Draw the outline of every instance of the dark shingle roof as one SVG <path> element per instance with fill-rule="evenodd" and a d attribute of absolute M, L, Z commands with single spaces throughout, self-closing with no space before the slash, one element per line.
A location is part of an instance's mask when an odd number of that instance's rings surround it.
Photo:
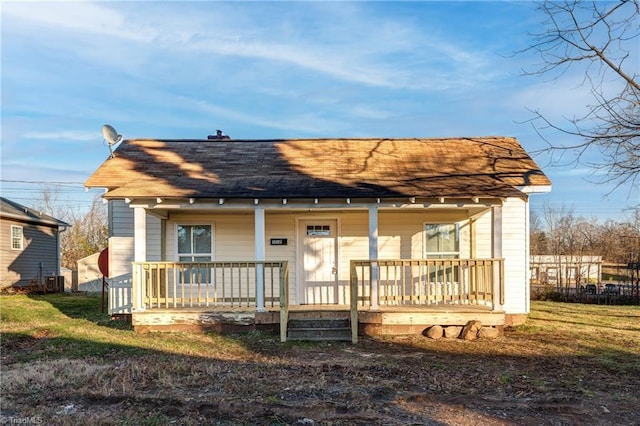
<path fill-rule="evenodd" d="M 66 227 L 70 225 L 60 220 L 18 203 L 0 196 L 0 216 L 15 219 L 24 222 Z"/>
<path fill-rule="evenodd" d="M 348 197 L 352 198 L 387 197 L 493 197 L 524 196 L 516 187 L 528 185 L 550 185 L 550 181 L 514 138 L 502 137 L 482 137 L 476 138 L 422 139 L 321 139 L 261 140 L 160 140 L 138 139 L 124 141 L 116 150 L 113 158 L 106 160 L 86 182 L 86 186 L 109 188 L 106 198 L 144 197 L 245 198 L 313 198 Z"/>

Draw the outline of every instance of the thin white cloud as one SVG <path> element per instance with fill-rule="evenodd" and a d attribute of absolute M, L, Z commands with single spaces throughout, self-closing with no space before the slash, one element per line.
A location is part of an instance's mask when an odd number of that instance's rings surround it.
<path fill-rule="evenodd" d="M 83 142 L 90 141 L 95 141 L 99 136 L 99 131 L 92 132 L 72 130 L 64 130 L 62 131 L 55 131 L 37 132 L 31 131 L 24 134 L 21 136 L 27 139 L 51 140 L 64 141 L 79 141 Z"/>
<path fill-rule="evenodd" d="M 314 16 L 312 21 L 338 19 L 329 31 L 326 25 L 320 25 L 324 29 L 305 37 L 307 30 L 296 26 L 295 22 L 282 22 L 279 18 L 265 25 L 263 18 L 254 13 L 243 14 L 249 6 L 243 3 L 233 5 L 209 3 L 198 11 L 178 9 L 178 4 L 134 3 L 100 3 L 75 2 L 71 3 L 43 3 L 34 8 L 32 4 L 9 3 L 3 12 L 6 17 L 21 20 L 13 28 L 23 32 L 32 31 L 43 25 L 60 32 L 69 32 L 141 43 L 157 54 L 178 52 L 182 55 L 189 51 L 196 54 L 189 59 L 231 57 L 268 61 L 297 67 L 341 80 L 376 87 L 418 90 L 442 90 L 469 86 L 493 78 L 483 53 L 467 49 L 440 38 L 434 38 L 407 22 L 373 15 L 368 7 L 352 7 L 344 17 L 338 14 L 335 7 L 326 7 L 321 10 L 327 16 Z M 131 47 L 121 43 L 117 45 L 120 55 L 110 58 L 114 61 L 132 57 L 125 52 Z M 89 46 L 83 55 L 94 60 L 106 60 L 102 54 L 97 55 Z M 137 72 L 144 73 L 145 66 L 136 66 Z M 120 67 L 132 69 L 130 64 L 120 63 Z M 287 25 L 296 29 L 286 31 Z M 238 21 L 244 25 L 234 25 Z"/>
<path fill-rule="evenodd" d="M 28 23 L 32 25 L 52 27 L 60 31 L 69 31 L 114 37 L 146 42 L 153 40 L 158 32 L 148 27 L 139 27 L 131 24 L 123 14 L 111 7 L 106 7 L 101 4 L 81 1 L 68 2 L 35 3 L 25 2 L 9 2 L 4 4 L 2 12 L 6 23 L 10 20 L 19 20 L 23 23 Z M 27 32 L 30 28 L 23 28 Z"/>

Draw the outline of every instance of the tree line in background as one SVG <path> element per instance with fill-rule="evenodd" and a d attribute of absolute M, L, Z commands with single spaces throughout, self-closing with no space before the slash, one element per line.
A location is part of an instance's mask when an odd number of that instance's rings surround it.
<path fill-rule="evenodd" d="M 619 221 L 608 220 L 601 224 L 595 219 L 589 219 L 575 215 L 572 208 L 552 208 L 546 205 L 540 214 L 532 214 L 530 224 L 530 249 L 532 255 L 575 256 L 602 256 L 603 261 L 607 263 L 623 264 L 640 263 L 640 206 L 631 210 L 627 219 Z"/>
<path fill-rule="evenodd" d="M 60 202 L 58 190 L 46 186 L 42 190 L 38 199 L 34 200 L 33 208 L 72 225 L 60 234 L 61 266 L 73 270 L 77 270 L 77 260 L 101 251 L 108 246 L 108 224 L 107 207 L 97 195 L 88 209 L 78 209 Z"/>

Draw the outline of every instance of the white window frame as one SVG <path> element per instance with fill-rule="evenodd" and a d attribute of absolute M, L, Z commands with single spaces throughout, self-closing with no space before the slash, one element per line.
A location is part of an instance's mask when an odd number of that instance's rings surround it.
<path fill-rule="evenodd" d="M 24 248 L 24 231 L 22 226 L 12 225 L 11 226 L 11 249 L 13 250 L 22 251 Z M 19 232 L 19 236 L 14 235 L 14 230 L 20 231 Z"/>
<path fill-rule="evenodd" d="M 175 247 L 176 259 L 179 263 L 183 261 L 179 258 L 189 255 L 192 259 L 192 262 L 194 257 L 200 257 L 209 256 L 209 261 L 213 261 L 214 257 L 215 237 L 215 229 L 213 223 L 181 223 L 176 223 L 175 232 Z M 211 248 L 209 253 L 193 253 L 193 251 L 189 254 L 181 254 L 179 251 L 179 240 L 178 233 L 180 227 L 196 227 L 199 226 L 206 226 L 210 227 L 211 231 Z M 190 242 L 193 244 L 193 241 Z"/>
<path fill-rule="evenodd" d="M 459 223 L 455 222 L 425 222 L 423 225 L 423 255 L 425 259 L 460 258 L 461 256 L 461 227 Z M 457 251 L 445 252 L 431 252 L 427 251 L 427 243 L 428 239 L 427 230 L 427 226 L 455 226 L 455 235 L 457 242 Z"/>

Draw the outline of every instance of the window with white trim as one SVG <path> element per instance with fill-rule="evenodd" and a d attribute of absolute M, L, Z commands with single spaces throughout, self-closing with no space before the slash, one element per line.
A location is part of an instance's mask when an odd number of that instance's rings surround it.
<path fill-rule="evenodd" d="M 178 254 L 178 260 L 181 262 L 208 262 L 212 260 L 212 225 L 177 225 Z M 181 270 L 179 274 L 179 281 L 186 284 L 211 282 L 210 270 L 208 268 L 196 265 L 193 267 Z"/>
<path fill-rule="evenodd" d="M 211 225 L 177 225 L 178 254 L 178 258 L 180 262 L 203 262 L 212 260 L 212 229 Z"/>
<path fill-rule="evenodd" d="M 14 250 L 23 250 L 23 227 L 19 226 L 12 225 L 11 228 L 11 248 Z"/>
<path fill-rule="evenodd" d="M 425 224 L 425 258 L 429 259 L 460 258 L 460 229 L 458 224 L 452 223 L 450 224 Z"/>

